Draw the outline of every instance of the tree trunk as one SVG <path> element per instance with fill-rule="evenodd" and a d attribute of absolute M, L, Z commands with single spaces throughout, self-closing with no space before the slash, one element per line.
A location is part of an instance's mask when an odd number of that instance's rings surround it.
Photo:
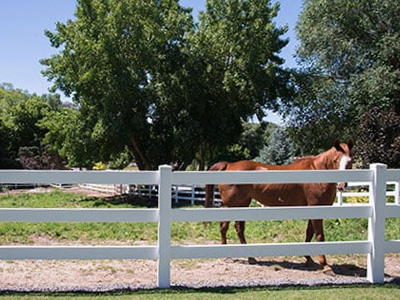
<path fill-rule="evenodd" d="M 140 171 L 141 170 L 154 170 L 155 166 L 151 163 L 147 156 L 138 144 L 135 138 L 131 137 L 130 141 L 130 145 L 128 146 L 129 150 L 134 158 L 135 161 Z"/>

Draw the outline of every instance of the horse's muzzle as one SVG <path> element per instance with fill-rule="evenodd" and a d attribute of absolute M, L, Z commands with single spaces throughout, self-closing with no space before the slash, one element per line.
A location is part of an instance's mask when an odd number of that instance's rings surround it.
<path fill-rule="evenodd" d="M 344 191 L 347 187 L 347 182 L 341 182 L 337 184 L 337 189 L 340 191 Z"/>

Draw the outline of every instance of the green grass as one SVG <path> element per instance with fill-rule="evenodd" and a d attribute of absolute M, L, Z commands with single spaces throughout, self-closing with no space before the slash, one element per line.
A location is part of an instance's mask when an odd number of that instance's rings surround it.
<path fill-rule="evenodd" d="M 153 243 L 157 240 L 157 223 L 17 223 L 7 223 L 0 223 L 0 244 L 7 244 L 14 243 L 27 244 L 34 243 L 34 236 L 45 236 L 54 240 L 62 241 L 69 240 L 74 241 L 79 240 L 84 243 L 91 243 L 91 241 L 104 241 L 109 240 L 126 241 L 130 243 L 144 240 Z M 57 191 L 52 193 L 30 194 L 23 194 L 9 195 L 0 197 L 0 207 L 3 208 L 138 208 L 144 206 L 134 202 L 130 203 L 127 199 L 120 197 L 116 197 L 103 199 L 99 198 L 88 198 L 82 195 L 70 194 Z"/>
<path fill-rule="evenodd" d="M 282 299 L 286 300 L 297 299 L 332 299 L 336 300 L 344 299 L 348 300 L 357 299 L 370 300 L 381 299 L 379 300 L 399 299 L 400 295 L 400 289 L 395 285 L 385 284 L 387 285 L 370 286 L 340 286 L 320 287 L 286 287 L 280 288 L 276 287 L 266 288 L 251 288 L 201 289 L 184 289 L 156 290 L 144 290 L 133 292 L 124 292 L 97 294 L 75 294 L 71 293 L 37 294 L 12 294 L 0 295 L 0 298 L 13 300 L 30 299 L 39 299 L 43 300 L 50 299 L 76 299 L 74 300 L 99 299 L 103 300 L 110 299 L 116 300 L 139 299 L 194 299 L 220 300 L 227 299 L 240 299 L 244 300 L 251 299 Z"/>

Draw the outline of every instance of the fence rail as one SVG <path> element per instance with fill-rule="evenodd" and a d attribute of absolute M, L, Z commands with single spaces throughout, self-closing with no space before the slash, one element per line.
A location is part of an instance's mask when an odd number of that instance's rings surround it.
<path fill-rule="evenodd" d="M 80 184 L 79 187 L 85 189 L 110 194 L 135 194 L 141 197 L 152 198 L 158 197 L 157 185 L 148 185 L 144 186 L 140 185 L 128 185 L 94 184 Z M 190 201 L 191 206 L 196 203 L 205 201 L 205 194 L 204 185 L 198 185 L 194 184 L 190 185 L 186 184 L 186 185 L 172 185 L 172 198 L 176 203 L 184 201 Z M 340 206 L 344 204 L 344 198 L 353 197 L 369 197 L 369 183 L 361 182 L 349 182 L 348 187 L 355 187 L 359 188 L 363 187 L 366 191 L 359 191 L 355 192 L 347 190 L 337 191 L 336 196 L 337 201 L 336 204 Z M 386 193 L 387 196 L 391 196 L 394 198 L 394 202 L 400 205 L 400 182 L 388 182 L 388 186 L 393 185 L 394 186 L 393 190 L 388 190 Z M 215 202 L 220 202 L 220 197 L 217 189 L 214 194 Z"/>
<path fill-rule="evenodd" d="M 386 185 L 388 181 L 400 181 L 400 170 L 387 170 L 385 165 L 375 164 L 368 170 L 322 171 L 273 171 L 241 172 L 172 172 L 169 166 L 160 166 L 158 171 L 139 172 L 91 171 L 32 171 L 0 170 L 0 183 L 35 183 L 48 184 L 52 183 L 73 184 L 92 183 L 154 185 L 158 186 L 158 208 L 154 209 L 0 209 L 0 222 L 158 222 L 158 242 L 156 246 L 45 246 L 0 246 L 0 259 L 158 259 L 158 287 L 163 288 L 170 287 L 170 260 L 178 258 L 202 258 L 258 256 L 331 254 L 348 254 L 361 253 L 368 254 L 367 263 L 367 279 L 374 284 L 384 282 L 384 257 L 386 252 L 400 252 L 400 240 L 385 240 L 385 217 L 400 217 L 400 205 L 386 203 Z M 370 184 L 369 203 L 363 205 L 341 206 L 252 208 L 210 209 L 171 209 L 172 186 L 179 184 L 207 184 L 230 183 L 234 184 L 257 183 L 275 183 L 342 182 L 345 181 L 356 181 Z M 364 241 L 309 243 L 258 244 L 242 245 L 171 245 L 171 222 L 177 221 L 262 220 L 301 219 L 316 219 L 319 218 L 369 218 L 368 239 Z"/>

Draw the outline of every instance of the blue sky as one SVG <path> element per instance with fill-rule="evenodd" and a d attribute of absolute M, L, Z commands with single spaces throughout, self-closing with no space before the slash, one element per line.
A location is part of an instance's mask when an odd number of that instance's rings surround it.
<path fill-rule="evenodd" d="M 73 17 L 76 1 L 74 0 L 0 0 L 0 83 L 5 82 L 11 83 L 16 87 L 30 92 L 39 94 L 48 93 L 48 88 L 52 85 L 40 72 L 43 68 L 39 62 L 40 59 L 49 57 L 53 54 L 57 53 L 57 50 L 51 47 L 49 41 L 44 35 L 44 31 L 48 29 L 52 31 L 55 29 L 55 23 L 59 21 L 64 22 Z M 286 61 L 286 65 L 290 67 L 297 66 L 293 57 L 298 44 L 294 30 L 298 15 L 301 10 L 302 0 L 280 0 L 281 8 L 279 15 L 275 20 L 278 26 L 289 25 L 289 33 L 285 36 L 290 39 L 289 45 L 284 48 L 281 55 Z M 205 0 L 180 0 L 181 5 L 187 7 L 193 7 L 193 11 L 196 16 L 199 11 L 204 10 Z M 271 1 L 275 4 L 276 0 Z"/>

